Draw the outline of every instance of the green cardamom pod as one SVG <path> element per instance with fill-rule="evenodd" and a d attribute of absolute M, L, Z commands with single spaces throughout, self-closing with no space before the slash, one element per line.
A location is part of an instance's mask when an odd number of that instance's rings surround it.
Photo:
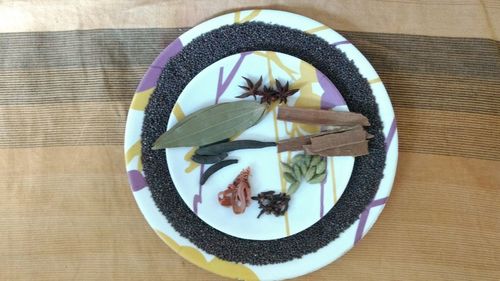
<path fill-rule="evenodd" d="M 293 173 L 296 179 L 297 178 L 299 180 L 301 179 L 303 174 L 302 173 L 299 165 L 294 165 L 293 168 Z"/>
<path fill-rule="evenodd" d="M 281 165 L 283 172 L 286 173 L 294 174 L 294 169 L 289 165 L 283 162 L 282 161 Z"/>
<path fill-rule="evenodd" d="M 296 191 L 300 185 L 300 182 L 295 182 L 291 184 L 290 185 L 288 189 L 287 193 L 290 195 L 296 192 Z"/>
<path fill-rule="evenodd" d="M 301 162 L 299 166 L 300 168 L 303 176 L 304 175 L 305 175 L 308 169 L 308 166 L 303 162 L 302 163 Z"/>
<path fill-rule="evenodd" d="M 298 181 L 292 174 L 288 173 L 285 173 L 283 174 L 286 181 L 290 183 L 293 183 Z"/>
<path fill-rule="evenodd" d="M 325 173 L 315 175 L 312 179 L 308 181 L 308 183 L 313 184 L 321 183 L 325 178 L 326 176 L 326 172 L 323 172 Z"/>
<path fill-rule="evenodd" d="M 315 166 L 319 164 L 317 163 L 320 163 L 322 159 L 322 157 L 318 155 L 317 155 L 313 156 L 313 157 L 311 161 L 310 166 Z"/>
<path fill-rule="evenodd" d="M 315 175 L 316 167 L 312 166 L 307 170 L 307 171 L 304 176 L 304 177 L 306 181 L 310 181 L 314 176 Z"/>
<path fill-rule="evenodd" d="M 295 155 L 292 159 L 292 163 L 293 165 L 298 164 L 302 162 L 304 160 L 305 156 L 304 154 L 299 154 Z"/>
<path fill-rule="evenodd" d="M 190 114 L 158 138 L 154 144 L 153 149 L 158 149 L 174 147 L 180 147 L 201 146 L 213 143 L 236 135 L 256 124 L 266 112 L 267 106 L 253 101 L 238 101 L 236 102 L 222 103 L 208 107 Z"/>
<path fill-rule="evenodd" d="M 311 155 L 306 155 L 304 159 L 304 161 L 307 167 L 309 167 L 313 156 Z"/>
<path fill-rule="evenodd" d="M 316 174 L 321 174 L 325 172 L 326 168 L 326 159 L 325 159 L 319 163 L 316 167 Z"/>

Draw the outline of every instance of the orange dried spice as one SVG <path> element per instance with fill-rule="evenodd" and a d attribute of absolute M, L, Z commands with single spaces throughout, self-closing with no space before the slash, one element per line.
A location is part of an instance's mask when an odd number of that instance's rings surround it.
<path fill-rule="evenodd" d="M 227 207 L 232 206 L 233 211 L 235 214 L 239 214 L 243 213 L 248 205 L 250 205 L 251 199 L 251 188 L 248 179 L 250 175 L 250 167 L 247 167 L 236 177 L 233 183 L 229 184 L 226 190 L 219 192 L 218 199 L 220 204 Z"/>

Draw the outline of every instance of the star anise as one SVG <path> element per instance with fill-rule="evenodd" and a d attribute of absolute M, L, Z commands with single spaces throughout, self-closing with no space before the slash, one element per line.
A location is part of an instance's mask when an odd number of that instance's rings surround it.
<path fill-rule="evenodd" d="M 263 90 L 261 93 L 261 99 L 260 103 L 262 103 L 266 102 L 269 104 L 270 104 L 275 101 L 278 100 L 277 92 L 271 87 L 267 87 L 265 86 L 264 85 Z"/>
<path fill-rule="evenodd" d="M 299 89 L 289 89 L 289 84 L 288 80 L 287 83 L 283 86 L 280 81 L 276 79 L 276 92 L 277 98 L 275 99 L 279 99 L 280 103 L 287 103 L 287 98 L 299 91 Z"/>
<path fill-rule="evenodd" d="M 262 83 L 262 75 L 260 78 L 255 84 L 249 79 L 245 77 L 242 76 L 243 80 L 244 78 L 247 84 L 246 86 L 238 86 L 246 91 L 246 92 L 236 97 L 237 98 L 245 98 L 251 96 L 253 96 L 256 101 L 256 96 L 259 95 L 259 96 L 262 94 L 260 90 L 258 89 L 261 87 Z"/>
<path fill-rule="evenodd" d="M 260 103 L 266 103 L 270 104 L 274 102 L 279 100 L 280 103 L 287 103 L 287 98 L 299 91 L 298 89 L 289 90 L 289 81 L 283 86 L 280 81 L 276 79 L 276 89 L 271 87 L 264 86 L 262 90 L 258 89 L 262 86 L 263 77 L 261 76 L 258 81 L 254 84 L 251 80 L 245 77 L 241 77 L 246 81 L 247 86 L 238 86 L 246 91 L 235 98 L 246 98 L 253 95 L 255 101 L 257 98 L 257 96 L 261 96 Z"/>

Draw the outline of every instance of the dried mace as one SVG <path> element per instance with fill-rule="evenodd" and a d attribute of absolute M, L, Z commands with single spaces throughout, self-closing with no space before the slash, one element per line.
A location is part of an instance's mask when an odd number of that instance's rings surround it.
<path fill-rule="evenodd" d="M 248 179 L 250 175 L 250 168 L 248 167 L 241 172 L 232 183 L 228 186 L 226 190 L 219 192 L 218 199 L 220 204 L 227 207 L 232 206 L 233 212 L 236 214 L 240 214 L 244 212 L 246 208 L 251 202 L 251 188 Z"/>

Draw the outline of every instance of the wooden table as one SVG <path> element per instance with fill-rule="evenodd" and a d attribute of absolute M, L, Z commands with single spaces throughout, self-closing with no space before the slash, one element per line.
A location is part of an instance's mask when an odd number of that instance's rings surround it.
<path fill-rule="evenodd" d="M 500 280 L 500 274 L 500 57 L 500 3 L 494 0 L 392 1 L 165 1 L 114 1 L 82 1 L 73 6 L 64 1 L 3 1 L 0 5 L 0 164 L 0 280 L 221 280 L 221 278 L 191 265 L 165 246 L 149 227 L 135 204 L 125 176 L 122 144 L 127 109 L 138 81 L 158 52 L 186 28 L 225 11 L 248 7 L 269 7 L 297 12 L 321 21 L 337 30 L 355 44 L 373 64 L 388 89 L 396 111 L 400 140 L 400 157 L 397 176 L 392 195 L 383 213 L 373 229 L 356 247 L 337 262 L 298 280 Z"/>

